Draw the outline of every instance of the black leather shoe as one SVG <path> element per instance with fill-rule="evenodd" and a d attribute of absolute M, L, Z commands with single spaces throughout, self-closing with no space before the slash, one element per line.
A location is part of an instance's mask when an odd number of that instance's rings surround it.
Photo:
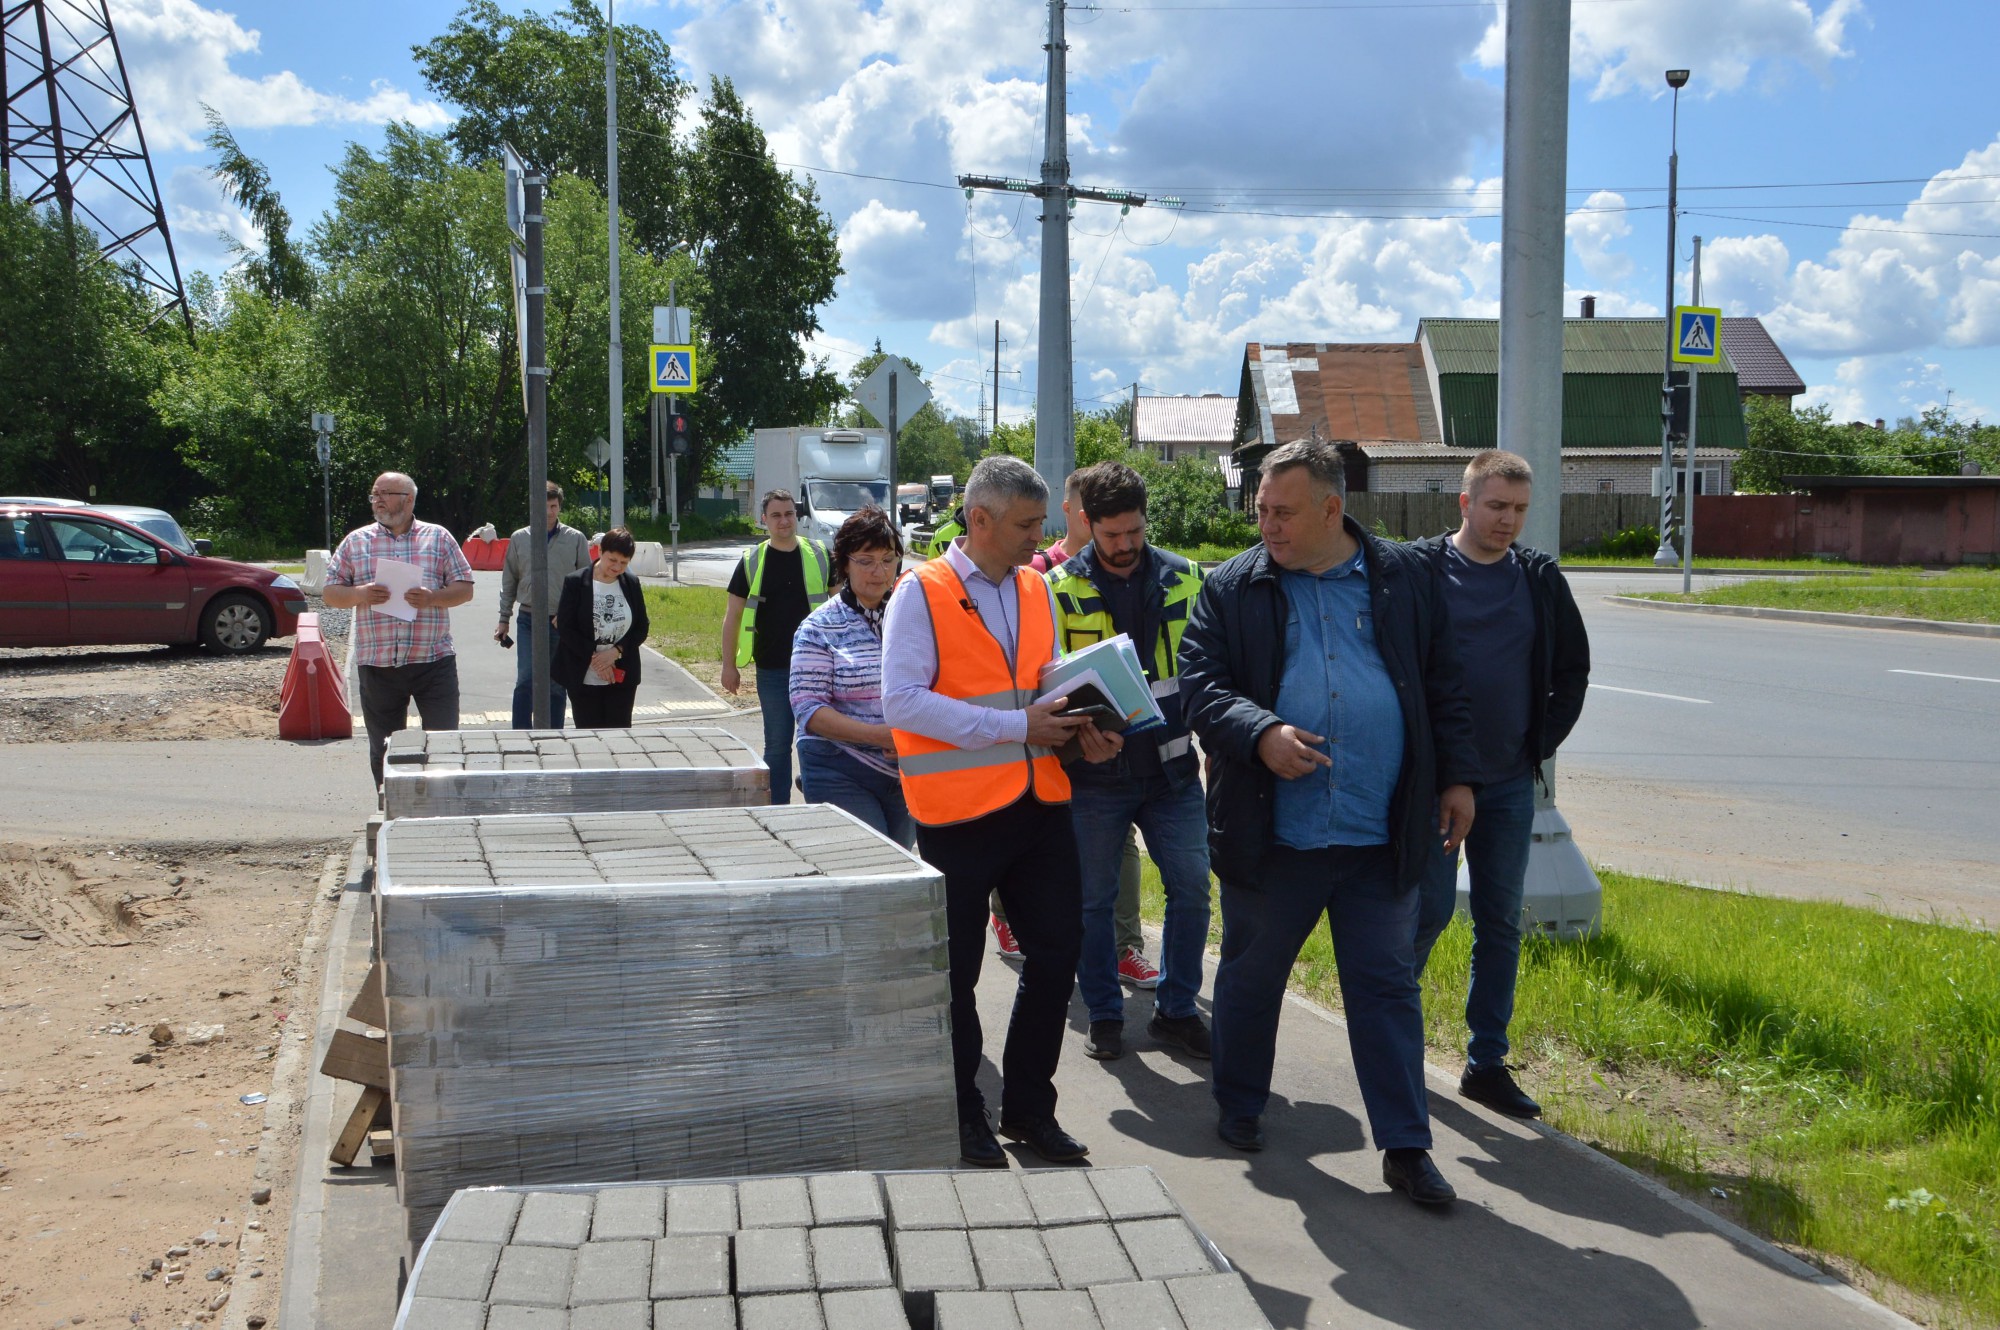
<path fill-rule="evenodd" d="M 1220 1118 L 1217 1129 L 1219 1137 L 1226 1143 L 1236 1149 L 1248 1152 L 1255 1152 L 1264 1149 L 1265 1139 L 1260 1119 L 1255 1117 Z"/>
<path fill-rule="evenodd" d="M 1191 1057 L 1206 1060 L 1212 1057 L 1210 1032 L 1197 1015 L 1174 1018 L 1165 1017 L 1155 1013 L 1148 1025 L 1148 1033 L 1159 1042 L 1179 1049 Z"/>
<path fill-rule="evenodd" d="M 978 1167 L 1007 1168 L 1008 1160 L 984 1114 L 975 1118 L 963 1119 L 959 1123 L 961 1159 L 964 1163 Z"/>
<path fill-rule="evenodd" d="M 1469 1065 L 1462 1074 L 1459 1084 L 1460 1095 L 1507 1115 L 1519 1118 L 1540 1118 L 1542 1107 L 1518 1087 L 1505 1064 L 1496 1064 L 1490 1067 L 1475 1069 Z"/>
<path fill-rule="evenodd" d="M 1037 1118 L 1014 1121 L 1003 1117 L 998 1128 L 1000 1136 L 1021 1142 L 1047 1162 L 1068 1162 L 1083 1158 L 1088 1154 L 1088 1148 L 1064 1131 L 1053 1118 Z"/>
<path fill-rule="evenodd" d="M 1435 1206 L 1447 1205 L 1457 1200 L 1455 1191 L 1436 1168 L 1425 1150 L 1410 1148 L 1398 1148 L 1385 1151 L 1383 1161 L 1383 1180 L 1393 1189 L 1403 1192 L 1419 1204 Z"/>
<path fill-rule="evenodd" d="M 1097 1060 L 1114 1060 L 1122 1055 L 1123 1020 L 1118 1020 L 1091 1021 L 1084 1049 L 1087 1056 Z"/>

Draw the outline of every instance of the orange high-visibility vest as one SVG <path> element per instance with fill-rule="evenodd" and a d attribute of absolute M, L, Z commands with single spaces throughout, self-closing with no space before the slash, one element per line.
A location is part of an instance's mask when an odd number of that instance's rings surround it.
<path fill-rule="evenodd" d="M 938 557 L 915 568 L 903 594 L 922 589 L 936 644 L 938 668 L 932 690 L 949 697 L 1002 711 L 1022 711 L 1037 698 L 1039 669 L 1056 656 L 1056 628 L 1047 587 L 1040 575 L 1023 566 L 1014 571 L 1021 626 L 1015 659 L 1010 667 L 1004 648 L 986 627 L 950 561 Z M 893 732 L 907 807 L 918 824 L 940 826 L 965 822 L 1010 806 L 1029 790 L 1041 803 L 1064 803 L 1070 799 L 1070 783 L 1052 749 L 1019 743 L 1003 743 L 980 749 L 963 749 L 925 735 L 896 728 Z"/>

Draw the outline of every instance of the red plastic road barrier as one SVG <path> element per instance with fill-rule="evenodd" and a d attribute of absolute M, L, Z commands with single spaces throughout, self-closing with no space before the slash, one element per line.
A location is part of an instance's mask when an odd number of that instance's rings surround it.
<path fill-rule="evenodd" d="M 287 741 L 350 738 L 354 730 L 340 668 L 331 658 L 320 633 L 318 613 L 300 614 L 294 648 L 281 686 L 279 737 Z"/>
<path fill-rule="evenodd" d="M 506 540 L 486 540 L 474 537 L 462 542 L 462 549 L 470 566 L 475 570 L 498 571 L 504 567 L 507 544 Z"/>

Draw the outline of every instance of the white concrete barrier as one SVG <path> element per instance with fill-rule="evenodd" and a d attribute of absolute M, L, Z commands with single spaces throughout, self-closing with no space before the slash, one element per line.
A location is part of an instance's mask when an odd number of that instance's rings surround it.
<path fill-rule="evenodd" d="M 635 552 L 628 569 L 634 576 L 666 576 L 669 570 L 665 550 L 661 542 L 651 541 L 636 542 Z"/>
<path fill-rule="evenodd" d="M 306 551 L 305 570 L 302 580 L 303 589 L 315 595 L 322 594 L 325 583 L 330 556 L 330 552 L 321 548 Z"/>

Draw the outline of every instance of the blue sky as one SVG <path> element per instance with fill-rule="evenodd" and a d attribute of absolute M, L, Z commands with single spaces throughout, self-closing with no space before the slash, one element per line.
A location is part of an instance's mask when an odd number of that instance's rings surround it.
<path fill-rule="evenodd" d="M 1845 419 L 1895 418 L 1950 400 L 1956 414 L 2000 420 L 2000 101 L 1980 68 L 2000 31 L 1994 0 L 1574 0 L 1568 290 L 1598 294 L 1600 314 L 1658 314 L 1665 291 L 1664 185 L 1669 113 L 1661 70 L 1692 68 L 1680 115 L 1683 282 L 1692 235 L 1704 236 L 1704 302 L 1764 318 L 1820 400 Z M 1072 242 L 1077 397 L 1235 390 L 1244 341 L 1408 340 L 1420 317 L 1495 312 L 1500 162 L 1500 9 L 1472 4 L 1324 1 L 1320 9 L 1275 8 L 1266 0 L 1130 0 L 1129 6 L 1069 12 L 1071 153 L 1076 180 L 1182 194 L 1182 213 L 1079 207 Z M 978 407 L 1001 320 L 1002 416 L 1025 417 L 1033 406 L 1038 247 L 1034 200 L 967 199 L 948 183 L 958 171 L 1039 174 L 1044 8 L 1030 0 L 786 0 L 680 3 L 620 4 L 618 18 L 662 31 L 691 80 L 729 74 L 756 110 L 781 161 L 855 174 L 817 176 L 848 267 L 816 349 L 841 371 L 877 339 L 924 364 L 944 405 L 967 414 Z M 217 270 L 228 262 L 218 231 L 248 232 L 205 175 L 198 102 L 216 106 L 268 167 L 302 230 L 330 202 L 330 167 L 349 140 L 375 145 L 392 116 L 439 128 L 452 116 L 423 88 L 408 49 L 444 29 L 456 6 L 355 0 L 339 6 L 111 0 L 185 265 Z"/>

